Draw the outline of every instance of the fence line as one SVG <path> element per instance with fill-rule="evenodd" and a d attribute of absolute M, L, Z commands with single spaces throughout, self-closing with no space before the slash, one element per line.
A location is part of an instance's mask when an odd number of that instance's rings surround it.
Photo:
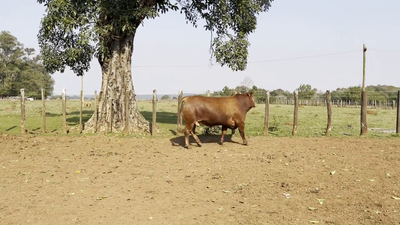
<path fill-rule="evenodd" d="M 394 109 L 398 106 L 397 105 L 396 101 L 388 102 L 390 101 L 368 101 L 367 107 L 372 108 L 390 109 Z M 335 100 L 331 100 L 330 103 L 333 107 L 347 107 L 356 108 L 361 107 L 361 101 L 349 101 Z M 304 106 L 326 106 L 328 101 L 324 100 L 303 100 L 299 99 L 299 105 Z M 270 101 L 270 104 L 281 105 L 294 105 L 295 103 L 293 99 L 289 99 L 291 100 L 280 100 Z"/>
<path fill-rule="evenodd" d="M 289 105 L 294 105 L 293 129 L 292 134 L 293 136 L 297 134 L 298 118 L 298 107 L 303 105 L 308 106 L 326 106 L 328 116 L 327 121 L 326 136 L 330 136 L 332 117 L 332 111 L 331 107 L 361 107 L 357 102 L 331 100 L 331 95 L 330 91 L 326 91 L 326 99 L 324 100 L 319 99 L 315 100 L 298 100 L 298 91 L 294 91 L 294 100 L 289 100 L 283 101 L 279 100 L 274 103 L 280 105 L 284 104 Z M 393 109 L 396 107 L 397 111 L 396 118 L 396 133 L 400 133 L 400 91 L 397 92 L 397 101 L 385 102 L 369 101 L 368 107 L 373 108 L 380 108 Z M 25 113 L 25 96 L 24 89 L 20 90 L 21 95 L 20 99 L 21 105 L 21 132 L 22 134 L 26 133 L 25 120 L 26 120 Z M 264 134 L 268 136 L 269 120 L 269 105 L 271 104 L 268 90 L 265 94 L 265 111 Z M 156 129 L 156 121 L 157 103 L 158 99 L 155 89 L 153 92 L 153 110 L 151 126 L 151 131 L 152 135 L 155 135 Z M 68 134 L 66 118 L 66 90 L 63 88 L 62 97 L 63 130 L 64 134 Z M 183 91 L 179 91 L 178 95 L 178 99 L 174 99 L 171 101 L 178 101 L 177 116 L 177 128 L 179 129 L 182 124 L 182 118 L 180 114 L 180 102 L 182 101 Z M 42 88 L 42 122 L 42 130 L 44 134 L 46 131 L 46 109 L 44 97 L 44 91 Z M 98 112 L 97 93 L 95 90 L 95 133 L 97 130 L 97 116 Z M 110 126 L 108 126 L 108 131 L 111 131 Z M 82 105 L 80 109 L 82 116 Z"/>

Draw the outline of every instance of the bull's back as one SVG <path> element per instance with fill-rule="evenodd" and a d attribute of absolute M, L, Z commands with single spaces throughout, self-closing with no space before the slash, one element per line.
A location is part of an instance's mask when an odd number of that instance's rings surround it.
<path fill-rule="evenodd" d="M 235 99 L 231 97 L 219 97 L 221 98 L 213 97 L 193 96 L 189 96 L 184 99 L 185 102 L 182 109 L 183 114 L 185 120 L 201 121 L 205 124 L 210 126 L 213 125 L 223 125 L 238 112 L 238 105 Z"/>

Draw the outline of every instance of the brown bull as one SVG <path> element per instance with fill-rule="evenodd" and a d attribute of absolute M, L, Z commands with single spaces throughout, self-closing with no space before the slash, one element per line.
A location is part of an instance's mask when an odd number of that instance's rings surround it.
<path fill-rule="evenodd" d="M 189 136 L 191 133 L 199 146 L 203 145 L 195 133 L 195 129 L 199 124 L 203 124 L 207 126 L 222 125 L 222 134 L 220 144 L 223 144 L 228 127 L 233 130 L 238 128 L 244 145 L 247 145 L 247 141 L 245 137 L 244 130 L 246 114 L 251 108 L 255 107 L 255 103 L 253 93 L 251 92 L 244 94 L 239 94 L 229 97 L 215 97 L 193 96 L 184 97 L 180 105 L 180 111 L 185 122 L 185 147 L 189 148 Z"/>

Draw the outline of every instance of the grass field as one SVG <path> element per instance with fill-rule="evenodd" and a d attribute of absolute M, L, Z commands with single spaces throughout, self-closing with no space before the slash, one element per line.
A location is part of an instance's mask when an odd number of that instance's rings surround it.
<path fill-rule="evenodd" d="M 299 108 L 298 127 L 297 136 L 304 137 L 315 137 L 324 136 L 327 122 L 327 111 L 325 106 L 304 106 Z M 331 135 L 335 137 L 350 136 L 359 136 L 360 130 L 360 108 L 346 108 L 334 107 L 332 110 L 332 131 Z M 270 105 L 270 116 L 269 135 L 278 137 L 291 136 L 293 120 L 293 106 L 289 105 Z M 368 109 L 367 124 L 369 128 L 375 130 L 369 130 L 367 137 L 390 137 L 397 136 L 392 133 L 385 133 L 377 131 L 374 128 L 384 129 L 394 131 L 396 124 L 396 110 L 386 109 Z M 20 101 L 0 101 L 0 134 L 20 134 Z M 173 135 L 171 130 L 175 131 L 177 118 L 177 101 L 159 101 L 157 108 L 157 123 L 160 129 L 158 136 L 168 136 Z M 61 101 L 46 101 L 46 116 L 47 134 L 62 134 L 62 118 Z M 246 135 L 253 136 L 263 135 L 264 125 L 264 112 L 265 108 L 263 104 L 258 104 L 256 108 L 251 109 L 247 114 L 245 131 Z M 42 105 L 42 101 L 26 101 L 26 129 L 31 132 L 41 133 L 42 119 L 41 115 Z M 67 101 L 67 127 L 72 128 L 79 126 L 79 101 Z M 152 109 L 152 105 L 150 101 L 139 101 L 140 111 L 148 121 L 151 121 Z M 92 106 L 83 108 L 83 121 L 87 121 L 92 115 L 94 108 L 94 103 Z"/>

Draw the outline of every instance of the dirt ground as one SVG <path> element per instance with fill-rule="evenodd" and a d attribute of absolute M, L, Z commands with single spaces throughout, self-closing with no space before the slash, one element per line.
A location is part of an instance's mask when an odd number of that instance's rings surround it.
<path fill-rule="evenodd" d="M 101 136 L 62 136 L 58 137 L 36 136 L 18 136 L 2 135 L 0 139 L 0 224 L 231 224 L 400 224 L 400 141 L 396 138 L 385 139 L 347 138 L 291 138 L 253 137 L 248 139 L 249 147 L 233 142 L 241 139 L 236 135 L 222 146 L 217 144 L 218 136 L 202 136 L 203 148 L 192 145 L 189 150 L 182 148 L 183 138 L 132 138 Z M 180 145 L 172 145 L 171 141 Z"/>

